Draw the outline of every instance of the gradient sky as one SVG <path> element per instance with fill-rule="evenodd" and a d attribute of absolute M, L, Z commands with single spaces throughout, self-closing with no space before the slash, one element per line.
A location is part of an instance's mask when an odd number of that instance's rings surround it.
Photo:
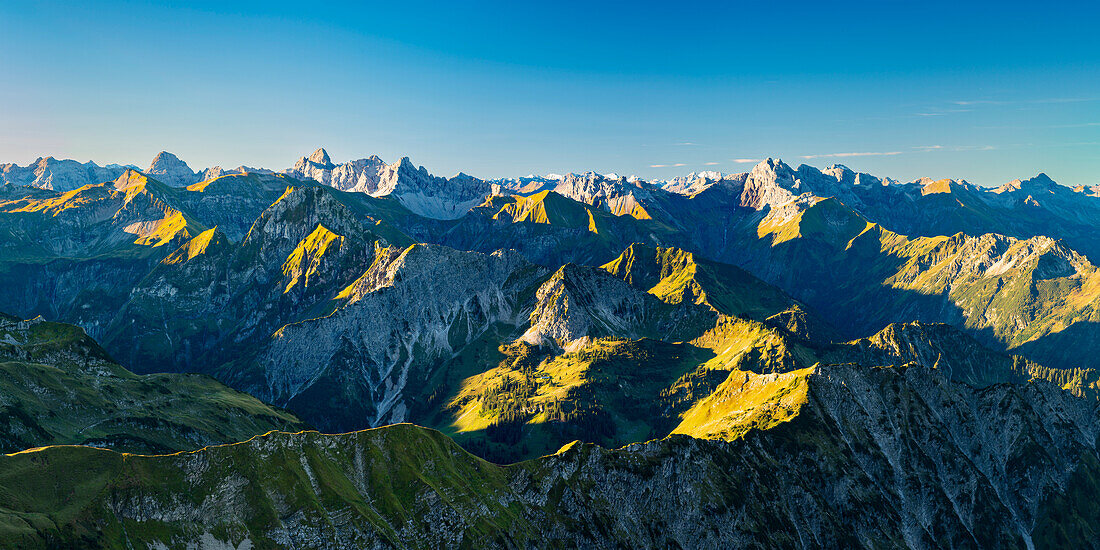
<path fill-rule="evenodd" d="M 147 165 L 157 151 L 171 150 L 194 167 L 247 165 L 281 169 L 321 145 L 339 162 L 376 154 L 389 161 L 406 155 L 439 175 L 463 171 L 483 178 L 588 170 L 664 178 L 699 170 L 746 171 L 750 160 L 770 156 L 821 167 L 834 163 L 896 179 L 954 177 L 990 186 L 1044 172 L 1066 185 L 1100 183 L 1100 12 L 1095 3 L 847 2 L 841 8 L 829 2 L 464 2 L 190 2 L 187 8 L 144 2 L 31 2 L 3 0 L 0 9 L 0 162 L 28 163 L 41 156 Z"/>

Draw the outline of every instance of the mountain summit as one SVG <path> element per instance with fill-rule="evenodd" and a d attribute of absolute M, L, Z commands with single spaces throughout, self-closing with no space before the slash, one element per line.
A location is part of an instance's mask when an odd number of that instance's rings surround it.
<path fill-rule="evenodd" d="M 597 172 L 488 181 L 462 174 L 438 178 L 405 156 L 390 164 L 376 156 L 340 163 L 318 148 L 278 175 L 244 168 L 193 170 L 175 155 L 162 151 L 146 171 L 124 170 L 114 181 L 88 182 L 113 170 L 46 157 L 28 168 L 6 166 L 0 193 L 0 312 L 0 378 L 0 448 L 17 454 L 0 456 L 0 548 L 65 546 L 398 547 L 1075 547 L 1100 547 L 1100 511 L 1087 500 L 1100 491 L 1100 271 L 1080 249 L 1099 250 L 1100 200 L 1039 177 L 994 192 L 959 180 L 887 181 L 837 165 L 822 169 L 769 159 L 740 174 L 699 173 L 665 185 Z M 213 448 L 274 429 L 294 430 Z M 159 457 L 121 453 L 180 451 Z M 47 447 L 65 442 L 104 447 Z"/>
<path fill-rule="evenodd" d="M 162 151 L 156 155 L 145 173 L 161 182 L 174 187 L 183 187 L 201 180 L 200 174 L 195 172 L 183 161 L 173 154 L 166 151 Z"/>
<path fill-rule="evenodd" d="M 309 161 L 321 168 L 330 169 L 334 167 L 327 151 L 323 148 L 319 148 L 308 157 Z"/>

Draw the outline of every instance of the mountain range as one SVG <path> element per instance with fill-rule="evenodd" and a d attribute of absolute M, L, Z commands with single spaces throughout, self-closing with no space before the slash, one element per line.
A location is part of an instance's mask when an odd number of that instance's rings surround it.
<path fill-rule="evenodd" d="M 0 367 L 9 374 L 0 391 L 0 463 L 0 546 L 127 545 L 267 547 L 612 546 L 751 547 L 1030 547 L 1100 545 L 1092 500 L 1099 474 L 1100 274 L 1096 266 L 1100 198 L 1094 189 L 1061 187 L 1043 174 L 990 189 L 955 180 L 896 182 L 835 165 L 824 169 L 767 159 L 743 174 L 700 173 L 665 181 L 588 173 L 491 180 L 436 177 L 407 158 L 389 165 L 375 156 L 338 165 L 322 148 L 282 171 L 248 168 L 195 170 L 165 151 L 147 169 L 42 158 L 30 166 L 0 165 L 0 312 Z"/>

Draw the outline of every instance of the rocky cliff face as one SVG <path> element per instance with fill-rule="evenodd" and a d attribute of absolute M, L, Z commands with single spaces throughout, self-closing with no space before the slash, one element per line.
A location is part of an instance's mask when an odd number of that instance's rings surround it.
<path fill-rule="evenodd" d="M 551 178 L 528 178 L 497 180 L 493 182 L 503 190 L 525 195 L 548 191 L 594 207 L 617 216 L 629 216 L 639 219 L 648 219 L 665 215 L 660 206 L 659 189 L 655 186 L 637 178 L 629 178 L 612 174 L 603 175 L 591 171 L 580 174 L 572 173 Z"/>
<path fill-rule="evenodd" d="M 14 164 L 0 164 L 0 183 L 15 186 L 27 186 L 63 192 L 73 190 L 91 184 L 101 183 L 115 179 L 123 172 L 133 167 L 110 164 L 102 167 L 93 162 L 81 163 L 70 159 L 60 160 L 53 157 L 44 157 L 25 167 Z"/>
<path fill-rule="evenodd" d="M 346 191 L 362 192 L 370 194 L 378 192 L 381 179 L 388 166 L 383 160 L 376 156 L 365 159 L 361 159 L 338 165 L 332 162 L 326 150 L 319 149 L 307 157 L 301 157 L 292 168 L 284 171 L 289 175 L 302 179 L 312 179 L 320 183 Z"/>
<path fill-rule="evenodd" d="M 716 214 L 700 218 L 700 225 L 689 229 L 700 255 L 733 263 L 779 287 L 823 314 L 851 337 L 876 331 L 891 322 L 914 320 L 945 322 L 966 328 L 987 344 L 1012 349 L 1034 341 L 1028 349 L 1030 357 L 1049 366 L 1066 367 L 1091 366 L 1076 348 L 1045 345 L 1045 340 L 1070 328 L 1087 342 L 1095 339 L 1095 268 L 1087 258 L 1058 241 L 1044 237 L 1017 239 L 994 234 L 927 237 L 907 237 L 888 230 L 835 199 L 793 199 L 787 206 L 758 212 L 731 205 L 734 190 L 714 186 L 687 200 L 729 205 L 735 215 Z M 1074 298 L 1063 300 L 1054 295 Z"/>
<path fill-rule="evenodd" d="M 1020 356 L 996 352 L 985 347 L 969 335 L 950 325 L 911 322 L 891 324 L 872 336 L 832 347 L 822 355 L 827 360 L 857 362 L 863 364 L 900 364 L 912 362 L 938 370 L 944 377 L 981 387 L 1000 382 L 1025 382 L 1029 380 L 1045 380 L 1076 395 L 1093 400 L 1098 398 L 1098 373 L 1093 369 L 1061 369 L 1045 367 Z"/>
<path fill-rule="evenodd" d="M 416 168 L 407 157 L 394 164 L 387 164 L 376 156 L 352 161 L 342 164 L 333 164 L 325 149 L 319 149 L 308 157 L 301 157 L 292 168 L 283 171 L 288 175 L 301 179 L 311 179 L 344 191 L 360 192 L 375 196 L 391 196 L 416 214 L 437 219 L 454 219 L 462 216 L 482 201 L 490 191 L 489 184 L 461 173 L 450 179 L 431 176 L 424 167 Z"/>
<path fill-rule="evenodd" d="M 330 315 L 287 325 L 275 332 L 256 360 L 263 386 L 246 386 L 249 390 L 272 401 L 302 411 L 307 417 L 326 418 L 325 424 L 334 428 L 371 426 L 405 421 L 411 392 L 406 390 L 407 383 L 429 379 L 434 366 L 449 358 L 498 322 L 515 326 L 523 316 L 515 294 L 532 283 L 537 270 L 531 270 L 520 257 L 507 253 L 488 255 L 459 252 L 437 246 L 414 245 L 404 250 L 381 252 L 369 270 L 339 296 L 346 302 Z M 342 407 L 315 406 L 318 393 Z"/>
<path fill-rule="evenodd" d="M 0 546 L 104 546 L 509 547 L 1030 547 L 1095 545 L 1099 380 L 1092 351 L 1100 342 L 1100 273 L 1068 240 L 1091 220 L 1087 192 L 1068 192 L 1042 176 L 989 192 L 954 179 L 900 184 L 835 166 L 820 170 L 769 159 L 743 175 L 699 174 L 660 186 L 614 175 L 583 174 L 486 182 L 467 176 L 436 178 L 407 160 L 388 165 L 375 157 L 338 165 L 321 149 L 282 175 L 246 170 L 196 172 L 165 152 L 145 174 L 128 169 L 112 180 L 63 191 L 7 185 L 0 189 L 0 308 L 77 322 L 84 328 L 0 316 L 0 443 L 9 451 L 44 443 L 83 443 L 157 452 L 246 438 L 270 428 L 299 428 L 299 420 L 256 399 L 287 407 L 327 432 L 413 421 L 442 431 L 403 426 L 337 435 L 273 433 L 240 443 L 167 456 L 135 456 L 88 448 L 50 448 L 0 457 Z M 113 363 L 112 355 L 134 370 L 204 371 L 254 395 L 248 396 L 199 375 L 136 375 Z M 455 442 L 483 457 L 516 465 L 496 466 L 466 454 Z M 1039 226 L 1061 234 L 1028 234 Z"/>
<path fill-rule="evenodd" d="M 1094 514 L 1085 509 L 1067 517 L 1058 503 L 1082 497 L 1100 473 L 1096 447 L 1096 406 L 1045 384 L 975 388 L 948 381 L 922 367 L 872 368 L 854 365 L 818 366 L 801 375 L 806 390 L 783 421 L 754 423 L 731 441 L 674 436 L 613 451 L 575 443 L 550 456 L 506 467 L 480 462 L 437 433 L 406 425 L 336 436 L 273 433 L 244 443 L 171 456 L 129 457 L 83 448 L 57 448 L 1 457 L 0 484 L 21 489 L 3 495 L 5 540 L 22 545 L 63 544 L 83 535 L 103 545 L 109 542 L 344 547 L 524 546 L 530 544 L 649 547 L 672 546 L 715 548 L 737 546 L 804 548 L 821 546 L 943 548 L 982 546 L 1033 547 L 1087 543 Z M 56 506 L 44 484 L 72 484 L 77 479 L 93 488 L 68 501 L 68 513 L 49 522 L 24 523 L 24 518 Z M 81 465 L 70 477 L 55 479 L 49 474 L 61 464 Z M 192 488 L 186 499 L 162 490 L 175 484 Z M 89 529 L 91 517 L 105 518 L 98 529 Z"/>
<path fill-rule="evenodd" d="M 300 186 L 299 182 L 275 175 L 250 172 L 221 175 L 205 179 L 199 183 L 190 185 L 177 195 L 177 199 L 185 211 L 208 227 L 216 227 L 233 242 L 240 242 L 262 212 L 274 203 L 289 186 Z"/>
<path fill-rule="evenodd" d="M 162 151 L 153 159 L 145 174 L 173 187 L 184 187 L 201 181 L 201 175 L 193 171 L 187 164 L 171 153 Z"/>
<path fill-rule="evenodd" d="M 379 414 L 402 401 L 406 410 L 424 405 L 434 390 L 462 382 L 461 378 L 427 382 L 487 333 L 500 345 L 517 338 L 563 350 L 580 350 L 591 337 L 693 339 L 710 329 L 719 315 L 744 316 L 818 345 L 838 338 L 813 309 L 817 308 L 850 335 L 868 334 L 899 318 L 946 321 L 970 328 L 992 346 L 1035 341 L 1063 326 L 1086 326 L 1095 270 L 1084 257 L 1050 239 L 1017 240 L 996 236 L 909 239 L 880 228 L 834 199 L 793 198 L 791 212 L 762 203 L 760 212 L 742 206 L 734 188 L 717 183 L 686 201 L 717 192 L 736 199 L 735 204 L 707 199 L 710 208 L 731 208 L 740 218 L 705 217 L 706 223 L 726 223 L 725 241 L 696 254 L 680 248 L 631 246 L 601 271 L 569 265 L 550 278 L 505 288 L 467 265 L 464 252 L 435 253 L 435 264 L 391 263 L 411 242 L 396 227 L 435 231 L 449 239 L 481 238 L 480 249 L 515 242 L 523 256 L 538 256 L 550 246 L 563 253 L 577 249 L 564 238 L 578 231 L 608 251 L 626 236 L 685 235 L 655 220 L 621 216 L 548 192 L 489 201 L 459 222 L 424 222 L 390 198 L 380 199 L 274 175 L 232 175 L 173 189 L 132 171 L 113 184 L 93 186 L 66 196 L 26 197 L 3 203 L 21 240 L 11 246 L 24 254 L 47 245 L 42 258 L 86 254 L 80 250 L 127 250 L 95 261 L 68 258 L 44 266 L 29 258 L 17 261 L 11 275 L 23 284 L 52 285 L 50 293 L 34 288 L 8 296 L 17 311 L 57 312 L 83 324 L 127 364 L 143 372 L 151 367 L 210 372 L 279 403 L 315 407 L 306 417 L 320 425 L 350 429 L 410 416 Z M 380 307 L 401 316 L 400 332 L 357 343 L 356 331 L 368 330 L 356 309 L 375 317 Z M 433 277 L 379 305 L 363 306 L 419 271 L 450 273 L 446 280 Z M 730 257 L 792 292 L 802 303 L 738 268 L 705 259 L 710 254 Z M 1065 359 L 1072 347 L 1038 352 L 1056 366 L 1078 366 Z M 406 391 L 409 374 L 432 389 L 417 397 Z M 79 294 L 89 275 L 105 290 L 99 294 Z M 459 294 L 449 297 L 431 285 L 454 284 Z M 351 402 L 363 407 L 347 414 L 330 415 Z M 194 219 L 217 221 L 218 229 L 208 230 Z M 752 181 L 772 181 L 764 166 Z M 528 264 L 523 270 L 550 275 L 551 271 Z M 79 223 L 81 241 L 69 242 Z M 57 241 L 38 241 L 51 230 Z M 102 305 L 84 307 L 94 295 Z M 22 304 L 27 297 L 50 303 Z M 45 275 L 22 277 L 28 269 Z M 686 206 L 669 202 L 674 213 Z M 253 218 L 245 231 L 240 220 Z"/>
<path fill-rule="evenodd" d="M 522 337 L 527 343 L 556 345 L 568 348 L 585 338 L 615 335 L 628 338 L 648 336 L 671 341 L 682 340 L 699 331 L 699 327 L 714 322 L 715 314 L 692 303 L 679 307 L 671 307 L 650 293 L 636 289 L 610 274 L 601 270 L 566 264 L 536 290 L 536 307 L 531 314 L 530 327 Z"/>
<path fill-rule="evenodd" d="M 63 194 L 31 195 L 0 203 L 6 252 L 0 260 L 7 268 L 0 273 L 7 291 L 0 294 L 0 306 L 27 316 L 40 314 L 77 323 L 95 337 L 100 337 L 113 314 L 108 312 L 124 302 L 129 291 L 156 262 L 184 242 L 206 229 L 181 211 L 164 186 L 129 169 L 113 182 L 86 186 Z"/>
<path fill-rule="evenodd" d="M 359 216 L 316 184 L 284 188 L 281 196 L 255 219 L 245 236 L 236 244 L 216 228 L 189 241 L 156 265 L 140 283 L 135 285 L 106 332 L 105 344 L 131 365 L 160 364 L 175 370 L 211 370 L 224 353 L 239 354 L 258 339 L 265 338 L 284 324 L 320 315 L 337 293 L 357 278 L 374 257 L 376 246 L 386 246 L 387 240 L 365 228 Z"/>

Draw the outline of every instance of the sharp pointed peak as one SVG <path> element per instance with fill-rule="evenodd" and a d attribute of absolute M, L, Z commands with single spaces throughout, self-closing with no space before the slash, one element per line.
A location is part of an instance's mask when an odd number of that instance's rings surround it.
<path fill-rule="evenodd" d="M 136 169 L 130 168 L 126 168 L 112 183 L 114 188 L 119 190 L 138 185 L 143 185 L 148 182 L 150 178 L 144 173 Z"/>
<path fill-rule="evenodd" d="M 1051 184 L 1055 184 L 1055 181 L 1046 174 L 1040 171 L 1035 177 L 1030 180 L 1030 181 L 1038 183 Z"/>
<path fill-rule="evenodd" d="M 153 172 L 159 170 L 185 168 L 190 171 L 190 167 L 186 163 L 173 153 L 166 151 L 160 151 L 153 159 L 147 172 Z"/>
<path fill-rule="evenodd" d="M 161 151 L 155 155 L 152 161 L 155 164 L 159 162 L 182 162 L 177 155 L 167 151 Z"/>
<path fill-rule="evenodd" d="M 332 164 L 330 157 L 327 151 L 323 148 L 317 148 L 310 156 L 309 154 L 308 160 L 314 163 L 322 165 L 327 166 Z"/>
<path fill-rule="evenodd" d="M 414 164 L 408 156 L 403 156 L 398 162 L 397 164 L 400 169 L 413 171 L 417 171 L 418 167 Z"/>
<path fill-rule="evenodd" d="M 781 159 L 777 158 L 768 157 L 753 166 L 753 171 L 762 170 L 790 170 L 790 166 Z"/>
<path fill-rule="evenodd" d="M 1018 191 L 1025 189 L 1039 189 L 1054 190 L 1060 185 L 1044 173 L 1040 172 L 1035 177 L 1024 180 L 1018 179 L 1012 181 L 1004 184 L 995 189 L 994 192 L 999 193 Z"/>

